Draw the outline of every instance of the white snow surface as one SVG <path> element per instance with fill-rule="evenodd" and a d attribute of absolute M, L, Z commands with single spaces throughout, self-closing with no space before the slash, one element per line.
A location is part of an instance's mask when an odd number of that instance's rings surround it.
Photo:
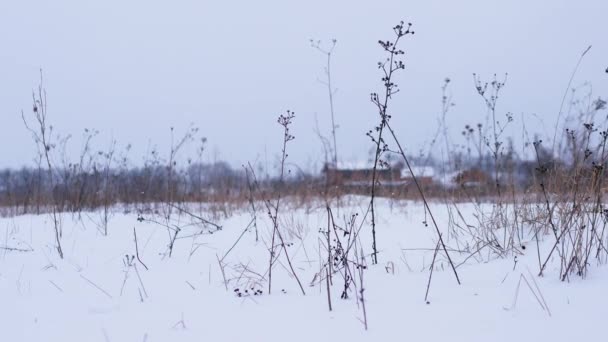
<path fill-rule="evenodd" d="M 462 284 L 458 285 L 445 257 L 440 253 L 433 276 L 428 303 L 424 301 L 430 265 L 437 239 L 433 226 L 424 226 L 425 214 L 421 203 L 379 200 L 377 215 L 379 265 L 370 265 L 364 273 L 364 293 L 369 330 L 362 325 L 363 314 L 353 292 L 347 300 L 340 299 L 342 278 L 336 274 L 331 292 L 333 311 L 328 310 L 325 282 L 311 284 L 325 253 L 322 234 L 318 230 L 327 226 L 327 214 L 323 205 L 298 208 L 286 200 L 279 211 L 279 218 L 293 263 L 307 293 L 303 297 L 295 280 L 288 274 L 286 261 L 283 256 L 273 269 L 272 294 L 267 293 L 267 281 L 253 287 L 263 291 L 262 295 L 238 297 L 234 291 L 237 287 L 243 290 L 248 277 L 239 265 L 264 276 L 268 266 L 268 248 L 272 227 L 264 209 L 257 213 L 260 240 L 256 243 L 254 229 L 249 229 L 224 260 L 227 289 L 218 262 L 234 244 L 253 217 L 246 208 L 231 211 L 218 217 L 204 216 L 220 223 L 224 229 L 215 233 L 191 236 L 201 228 L 193 226 L 183 230 L 171 257 L 167 256 L 168 233 L 165 227 L 149 222 L 138 222 L 136 213 L 118 213 L 109 221 L 109 236 L 103 236 L 96 228 L 97 213 L 82 214 L 81 220 L 71 214 L 62 214 L 64 260 L 60 259 L 55 249 L 51 217 L 47 215 L 29 215 L 0 219 L 0 290 L 0 341 L 379 341 L 604 341 L 607 335 L 604 325 L 608 306 L 608 267 L 594 264 L 585 280 L 574 276 L 567 283 L 559 280 L 559 260 L 552 262 L 543 277 L 538 277 L 538 261 L 532 235 L 527 236 L 525 255 L 500 259 L 487 254 L 466 259 L 471 254 L 452 252 Z M 358 212 L 360 222 L 369 199 L 354 197 L 343 202 L 341 209 L 333 208 L 338 223 Z M 441 229 L 445 229 L 448 216 L 444 203 L 430 203 Z M 135 255 L 133 228 L 137 230 L 140 257 L 148 271 L 136 259 L 130 267 L 125 264 L 125 255 Z M 371 229 L 368 222 L 362 225 L 361 238 L 365 253 L 371 253 Z M 473 205 L 463 204 L 459 206 L 465 217 L 473 217 Z M 551 236 L 546 235 L 540 251 L 546 254 L 551 245 Z M 445 234 L 448 247 L 458 249 L 455 239 Z M 180 215 L 180 224 L 185 225 L 190 219 Z M 22 249 L 27 251 L 9 250 L 5 247 Z"/>

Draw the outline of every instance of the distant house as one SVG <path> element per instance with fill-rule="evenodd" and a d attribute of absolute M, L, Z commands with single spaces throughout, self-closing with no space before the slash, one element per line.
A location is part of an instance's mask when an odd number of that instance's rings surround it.
<path fill-rule="evenodd" d="M 433 167 L 429 166 L 418 166 L 413 165 L 410 172 L 410 169 L 406 167 L 403 168 L 401 174 L 401 179 L 409 185 L 413 185 L 413 181 L 412 172 L 419 184 L 423 187 L 427 187 L 433 185 L 436 181 L 438 174 L 437 170 Z"/>
<path fill-rule="evenodd" d="M 459 186 L 472 187 L 484 186 L 488 184 L 490 180 L 489 175 L 485 172 L 479 169 L 475 168 L 471 168 L 460 172 L 456 174 L 453 178 L 453 182 Z"/>
<path fill-rule="evenodd" d="M 371 185 L 373 174 L 373 166 L 366 163 L 352 163 L 348 164 L 344 163 L 339 163 L 337 167 L 327 164 L 323 169 L 323 173 L 328 183 L 333 185 L 352 186 L 367 186 Z M 378 166 L 376 172 L 376 178 L 380 186 L 387 187 L 398 187 L 405 188 L 413 185 L 414 183 L 409 169 L 404 167 L 404 163 L 395 163 L 387 168 Z M 414 167 L 413 171 L 420 185 L 427 186 L 433 183 L 433 178 L 435 173 L 432 168 L 418 168 Z"/>
<path fill-rule="evenodd" d="M 360 163 L 356 164 L 340 163 L 336 166 L 327 163 L 322 170 L 326 180 L 330 184 L 334 185 L 353 186 L 362 186 L 371 185 L 373 174 L 373 165 L 369 165 Z M 385 168 L 378 166 L 376 170 L 376 178 L 381 185 L 386 186 L 393 186 L 405 184 L 405 183 L 401 178 L 401 171 L 402 167 L 398 164 L 387 168 Z"/>

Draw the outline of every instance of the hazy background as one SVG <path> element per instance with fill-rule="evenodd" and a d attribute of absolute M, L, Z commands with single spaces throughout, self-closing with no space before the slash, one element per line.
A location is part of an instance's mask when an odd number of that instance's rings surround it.
<path fill-rule="evenodd" d="M 140 162 L 150 145 L 157 145 L 163 154 L 168 150 L 170 126 L 182 133 L 193 122 L 209 140 L 208 158 L 225 159 L 235 166 L 247 161 L 274 159 L 280 148 L 281 132 L 275 117 L 289 108 L 298 114 L 293 129 L 296 139 L 290 146 L 291 161 L 308 168 L 318 168 L 323 160 L 321 145 L 313 131 L 316 115 L 323 130 L 329 134 L 327 89 L 317 81 L 323 77 L 324 57 L 311 47 L 308 39 L 339 40 L 334 55 L 334 85 L 339 89 L 335 99 L 338 129 L 338 150 L 343 160 L 365 160 L 371 144 L 364 133 L 376 123 L 377 115 L 368 94 L 381 88 L 376 63 L 383 56 L 376 40 L 392 38 L 391 27 L 401 19 L 413 22 L 416 35 L 405 42 L 407 70 L 397 77 L 402 90 L 393 103 L 394 126 L 411 152 L 421 149 L 436 129 L 441 106 L 441 86 L 444 78 L 450 76 L 454 107 L 448 118 L 454 143 L 463 143 L 460 133 L 464 125 L 485 121 L 485 107 L 473 88 L 473 71 L 488 79 L 495 73 L 509 72 L 509 80 L 499 103 L 499 113 L 513 112 L 516 119 L 508 134 L 520 137 L 523 117 L 529 130 L 553 135 L 553 126 L 568 79 L 582 51 L 590 44 L 594 45 L 579 70 L 573 86 L 592 81 L 594 96 L 608 97 L 608 20 L 608 2 L 604 0 L 418 1 L 198 1 L 110 0 L 98 1 L 66 0 L 44 1 L 0 1 L 0 167 L 16 167 L 31 163 L 36 149 L 21 121 L 20 111 L 31 109 L 31 90 L 38 85 L 39 68 L 43 68 L 48 95 L 49 119 L 60 133 L 75 135 L 71 145 L 77 150 L 83 128 L 100 129 L 95 145 L 105 148 L 113 137 L 122 145 L 133 144 L 132 160 Z"/>

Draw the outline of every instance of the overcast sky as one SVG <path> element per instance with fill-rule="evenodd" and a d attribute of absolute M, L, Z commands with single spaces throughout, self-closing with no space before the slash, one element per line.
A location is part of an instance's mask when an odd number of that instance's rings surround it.
<path fill-rule="evenodd" d="M 138 163 L 150 145 L 157 145 L 162 154 L 167 152 L 171 125 L 179 134 L 192 122 L 208 140 L 208 158 L 225 159 L 235 166 L 248 161 L 272 159 L 280 150 L 281 132 L 275 118 L 289 108 L 297 113 L 293 128 L 296 139 L 290 146 L 290 160 L 308 168 L 318 167 L 323 160 L 321 145 L 314 132 L 315 116 L 326 133 L 330 132 L 326 88 L 317 81 L 323 77 L 324 57 L 310 47 L 309 39 L 338 40 L 333 59 L 338 145 L 341 160 L 366 159 L 371 144 L 365 135 L 378 118 L 368 94 L 381 88 L 376 64 L 383 54 L 376 41 L 392 38 L 391 27 L 401 19 L 413 22 L 416 35 L 404 42 L 406 70 L 396 78 L 402 89 L 392 104 L 393 125 L 410 152 L 422 148 L 436 129 L 441 106 L 441 87 L 444 77 L 452 78 L 451 90 L 455 106 L 448 118 L 454 142 L 463 142 L 459 135 L 464 125 L 485 121 L 485 109 L 473 86 L 472 72 L 488 79 L 495 73 L 510 75 L 499 103 L 498 113 L 514 112 L 515 120 L 509 135 L 521 137 L 522 117 L 529 130 L 552 135 L 553 126 L 568 79 L 582 51 L 593 44 L 572 85 L 592 82 L 594 96 L 608 97 L 608 0 L 517 0 L 333 1 L 253 1 L 51 0 L 0 1 L 0 167 L 31 164 L 36 149 L 21 121 L 20 111 L 31 109 L 31 90 L 38 85 L 39 67 L 43 69 L 48 98 L 49 119 L 60 133 L 80 136 L 83 128 L 95 128 L 101 132 L 94 143 L 103 148 L 114 138 L 120 145 L 133 144 L 132 158 Z M 71 145 L 79 146 L 76 137 Z"/>

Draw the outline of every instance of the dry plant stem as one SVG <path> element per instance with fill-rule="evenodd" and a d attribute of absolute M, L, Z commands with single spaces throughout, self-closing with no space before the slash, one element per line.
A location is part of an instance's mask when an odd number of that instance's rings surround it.
<path fill-rule="evenodd" d="M 384 76 L 382 80 L 384 83 L 384 96 L 382 101 L 376 93 L 371 95 L 371 100 L 377 107 L 380 118 L 380 124 L 375 128 L 377 132 L 377 137 L 372 137 L 372 131 L 368 131 L 368 135 L 375 144 L 375 152 L 374 163 L 372 172 L 371 195 L 370 203 L 371 207 L 372 241 L 372 264 L 378 264 L 377 254 L 376 225 L 375 201 L 378 179 L 378 165 L 381 161 L 380 159 L 383 152 L 387 151 L 387 146 L 383 138 L 383 133 L 389 118 L 387 113 L 388 103 L 391 96 L 398 92 L 395 85 L 392 81 L 392 77 L 395 71 L 403 69 L 404 65 L 401 61 L 397 62 L 395 60 L 396 56 L 405 53 L 396 48 L 401 38 L 408 34 L 414 34 L 410 31 L 411 23 L 405 32 L 403 29 L 403 21 L 400 24 L 393 28 L 396 34 L 395 43 L 379 41 L 380 44 L 389 55 L 388 61 L 384 63 L 379 63 L 379 67 L 384 71 Z M 388 64 L 388 71 L 385 65 Z"/>
<path fill-rule="evenodd" d="M 573 130 L 566 130 L 569 141 L 572 145 L 573 162 L 571 166 L 571 178 L 560 190 L 566 194 L 561 207 L 557 199 L 552 209 L 547 205 L 547 214 L 551 220 L 556 214 L 559 227 L 555 224 L 554 232 L 556 239 L 544 262 L 540 267 L 539 276 L 542 276 L 555 251 L 559 254 L 560 264 L 560 278 L 563 282 L 569 279 L 570 274 L 575 273 L 581 277 L 586 277 L 590 264 L 589 259 L 593 249 L 597 250 L 596 257 L 601 263 L 602 251 L 607 252 L 604 243 L 604 233 L 607 222 L 606 217 L 608 212 L 603 205 L 603 190 L 604 170 L 606 163 L 605 149 L 608 138 L 608 131 L 601 131 L 601 141 L 595 152 L 590 150 L 591 133 L 598 131 L 594 128 L 593 119 L 584 124 L 585 132 L 580 144 Z M 541 176 L 541 188 L 545 195 L 545 202 L 549 203 L 544 177 L 549 169 L 539 161 L 537 169 Z M 540 141 L 534 141 L 536 155 L 539 160 Z M 598 158 L 591 158 L 597 152 Z"/>
<path fill-rule="evenodd" d="M 136 256 L 139 263 L 147 270 L 149 270 L 148 268 L 143 262 L 140 258 L 138 246 L 138 241 L 135 226 L 133 229 L 135 246 L 136 250 Z"/>
<path fill-rule="evenodd" d="M 372 234 L 372 251 L 373 249 L 372 258 L 372 264 L 378 264 L 377 255 L 377 248 L 376 231 L 375 208 L 375 202 L 374 204 L 376 185 L 376 175 L 377 163 L 375 163 L 373 171 L 372 180 L 371 201 L 370 199 L 371 205 L 371 212 Z"/>
<path fill-rule="evenodd" d="M 102 213 L 102 225 L 104 236 L 108 236 L 108 225 L 110 218 L 111 213 L 110 211 L 111 207 L 110 194 L 110 181 L 111 165 L 115 151 L 116 141 L 112 141 L 108 152 L 105 156 L 106 158 L 106 162 L 104 165 L 104 169 L 103 173 L 104 181 L 103 202 L 102 204 L 103 208 Z"/>
<path fill-rule="evenodd" d="M 472 253 L 469 255 L 457 265 L 456 264 L 456 268 L 458 268 L 466 263 L 469 259 L 474 257 L 479 253 L 485 248 L 491 245 L 492 241 L 488 241 L 490 242 L 487 242 L 478 248 Z"/>
<path fill-rule="evenodd" d="M 40 72 L 40 83 L 37 92 L 32 93 L 33 101 L 33 111 L 36 123 L 38 125 L 37 130 L 30 127 L 22 110 L 22 119 L 27 129 L 31 134 L 39 149 L 41 149 L 47 166 L 47 171 L 51 187 L 51 189 L 54 185 L 54 173 L 50 153 L 51 149 L 55 146 L 50 142 L 52 131 L 52 127 L 47 126 L 47 103 L 46 92 L 43 85 L 42 69 Z M 51 206 L 57 252 L 62 260 L 64 256 L 61 243 L 61 237 L 62 233 L 58 215 L 59 215 L 56 201 L 51 193 Z"/>
<path fill-rule="evenodd" d="M 275 250 L 275 245 L 276 229 L 274 225 L 274 222 L 271 209 L 272 209 L 272 205 L 270 204 L 270 200 L 264 198 L 264 203 L 266 207 L 267 213 L 273 223 L 273 230 L 271 239 L 271 243 L 269 249 L 269 260 L 267 272 L 268 276 L 268 294 L 272 294 L 272 270 L 274 262 L 275 253 L 274 248 Z M 252 177 L 252 183 L 253 185 L 251 189 L 254 189 L 255 187 L 259 188 L 259 186 L 255 172 L 251 163 L 248 163 L 248 167 L 251 173 Z"/>
<path fill-rule="evenodd" d="M 276 228 L 277 230 L 273 219 L 273 229 L 270 247 L 268 271 L 268 291 L 269 295 L 272 294 L 272 271 L 275 260 L 275 248 Z M 270 212 L 269 205 L 267 204 L 268 213 L 272 218 L 272 214 Z"/>
<path fill-rule="evenodd" d="M 336 133 L 337 126 L 335 122 L 334 103 L 333 99 L 334 91 L 332 88 L 331 79 L 331 50 L 327 55 L 327 84 L 329 97 L 330 109 L 332 125 L 332 133 L 334 149 L 334 162 L 336 166 L 338 162 L 337 142 Z M 332 49 L 333 51 L 333 46 Z"/>
<path fill-rule="evenodd" d="M 86 281 L 92 286 L 97 289 L 105 295 L 110 299 L 112 299 L 112 297 L 109 293 L 93 282 L 87 278 L 85 277 L 81 274 L 80 277 Z"/>
<path fill-rule="evenodd" d="M 49 279 L 49 283 L 50 283 L 59 291 L 63 293 L 64 292 L 62 288 L 60 288 L 57 284 L 50 280 Z"/>
<path fill-rule="evenodd" d="M 136 264 L 133 265 L 137 276 L 144 294 L 146 297 L 147 299 L 148 297 L 148 295 L 142 280 L 138 270 Z M 142 301 L 143 303 L 143 299 L 142 297 Z M 144 267 L 146 267 L 145 264 Z"/>
<path fill-rule="evenodd" d="M 448 251 L 443 238 L 440 230 L 433 214 L 431 210 L 423 190 L 420 185 L 407 157 L 393 130 L 387 121 L 386 125 L 390 132 L 392 136 L 394 141 L 398 147 L 400 153 L 412 177 L 414 183 L 422 199 L 424 206 L 428 212 L 434 227 L 438 236 L 439 242 L 446 256 L 455 276 L 457 281 L 460 286 L 461 283 L 457 271 Z"/>
<path fill-rule="evenodd" d="M 430 289 L 431 281 L 432 281 L 432 277 L 434 270 L 434 268 L 436 257 L 438 253 L 440 245 L 439 242 L 438 242 L 434 251 L 432 262 L 430 267 L 429 278 L 427 284 L 427 286 L 425 296 L 425 302 L 428 302 L 428 297 Z"/>
<path fill-rule="evenodd" d="M 172 231 L 174 232 L 170 240 L 169 245 L 169 259 L 172 255 L 173 249 L 175 245 L 175 242 L 177 239 L 178 234 L 181 232 L 181 228 L 176 226 L 174 230 Z"/>
<path fill-rule="evenodd" d="M 501 163 L 504 149 L 503 143 L 500 139 L 506 128 L 514 119 L 511 113 L 506 114 L 507 122 L 501 125 L 496 116 L 497 106 L 500 92 L 505 85 L 507 81 L 508 74 L 505 74 L 503 81 L 498 80 L 496 74 L 491 82 L 483 84 L 477 75 L 473 73 L 474 82 L 477 92 L 482 98 L 491 117 L 492 123 L 492 144 L 489 137 L 484 137 L 485 144 L 488 148 L 491 154 L 493 161 L 494 181 L 497 194 L 496 204 L 493 209 L 492 215 L 494 219 L 499 221 L 499 224 L 504 226 L 503 233 L 504 231 L 502 246 L 498 248 L 502 249 L 501 254 L 512 248 L 511 240 L 507 240 L 507 233 L 506 216 L 505 211 L 507 210 L 506 205 L 503 200 L 503 193 L 500 178 Z"/>
<path fill-rule="evenodd" d="M 281 201 L 281 188 L 284 184 L 286 158 L 288 157 L 287 150 L 287 143 L 295 138 L 290 133 L 289 127 L 295 117 L 294 113 L 288 110 L 286 115 L 279 115 L 278 122 L 283 128 L 283 141 L 279 179 L 279 189 L 275 205 L 272 205 L 269 199 L 265 200 L 268 213 L 273 225 L 273 230 L 270 251 L 270 256 L 268 272 L 269 278 L 269 282 L 268 293 L 271 294 L 272 274 L 273 264 L 278 260 L 278 256 L 275 255 L 275 243 L 276 237 L 278 237 L 283 251 L 285 255 L 290 271 L 296 280 L 300 288 L 303 295 L 305 295 L 305 291 L 301 282 L 293 266 L 284 240 L 279 228 L 279 222 L 278 220 Z"/>
<path fill-rule="evenodd" d="M 330 279 L 329 281 L 330 275 L 329 271 L 326 267 L 326 286 L 327 292 L 328 308 L 331 313 L 332 309 L 331 292 L 330 289 Z"/>
<path fill-rule="evenodd" d="M 228 291 L 228 283 L 225 272 L 224 265 L 217 254 L 216 255 L 217 260 L 221 271 L 223 279 L 223 282 L 225 286 L 226 291 Z"/>
<path fill-rule="evenodd" d="M 516 291 L 513 303 L 511 308 L 516 308 L 517 301 L 519 296 L 519 292 L 522 280 L 523 280 L 530 290 L 537 301 L 537 302 L 543 311 L 546 311 L 549 317 L 552 315 L 543 296 L 536 282 L 533 277 L 531 277 L 534 282 L 535 288 L 532 287 L 528 280 L 522 272 L 516 287 Z"/>
<path fill-rule="evenodd" d="M 247 185 L 248 189 L 248 199 L 251 209 L 253 217 L 253 224 L 255 231 L 255 238 L 256 244 L 259 240 L 259 236 L 257 224 L 257 212 L 253 195 L 254 191 L 254 187 L 252 182 L 251 182 L 249 169 L 243 165 L 244 170 L 245 169 Z M 251 168 L 251 164 L 249 164 L 250 169 Z"/>
<path fill-rule="evenodd" d="M 428 165 L 433 158 L 432 153 L 440 135 L 443 135 L 443 141 L 445 145 L 445 151 L 446 153 L 450 150 L 449 145 L 450 144 L 448 136 L 448 127 L 446 121 L 446 117 L 451 107 L 456 106 L 452 101 L 452 97 L 451 92 L 448 96 L 448 87 L 452 79 L 446 77 L 443 85 L 441 88 L 442 92 L 441 107 L 441 115 L 437 121 L 437 130 L 431 139 L 428 149 L 427 157 L 422 165 Z M 447 157 L 447 165 L 452 166 L 452 157 L 450 153 L 448 153 Z M 441 172 L 445 174 L 445 171 Z"/>
<path fill-rule="evenodd" d="M 564 104 L 568 93 L 570 91 L 573 80 L 579 68 L 581 63 L 585 56 L 590 50 L 592 47 L 590 44 L 583 52 L 579 58 L 575 67 L 571 75 L 563 96 L 561 102 L 557 120 L 556 121 L 555 129 L 554 134 L 553 140 L 552 153 L 555 153 L 555 146 L 557 139 L 557 133 L 559 126 L 559 124 L 563 111 Z"/>
<path fill-rule="evenodd" d="M 33 252 L 34 250 L 30 248 L 31 249 L 24 249 L 11 247 L 5 246 L 0 246 L 0 250 L 8 251 L 23 252 Z"/>
<path fill-rule="evenodd" d="M 557 248 L 562 237 L 566 232 L 568 230 L 564 229 L 558 236 L 558 230 L 553 220 L 553 211 L 550 204 L 548 194 L 544 180 L 541 180 L 540 187 L 544 197 L 544 203 L 546 207 L 548 217 L 547 219 L 550 226 L 555 236 L 556 240 L 544 263 L 540 265 L 539 276 L 543 276 L 543 272 L 551 257 L 553 253 Z M 536 141 L 533 143 L 537 159 L 538 167 L 537 169 L 543 178 L 544 178 L 547 171 L 546 166 L 542 165 L 540 158 L 539 149 L 541 141 Z M 537 249 L 539 257 L 539 263 L 540 261 L 540 248 L 538 240 L 539 229 L 536 233 Z"/>
<path fill-rule="evenodd" d="M 186 143 L 189 142 L 198 131 L 198 128 L 190 127 L 187 132 L 177 143 L 175 143 L 174 130 L 173 126 L 170 128 L 171 134 L 171 141 L 169 158 L 167 167 L 168 175 L 167 179 L 166 198 L 167 203 L 169 207 L 166 213 L 166 220 L 169 221 L 171 216 L 171 210 L 173 205 L 175 193 L 174 192 L 173 179 L 173 175 L 175 171 L 175 167 L 177 163 L 176 158 L 179 152 Z"/>
<path fill-rule="evenodd" d="M 275 236 L 279 238 L 280 244 L 287 260 L 290 271 L 296 280 L 298 284 L 303 295 L 306 294 L 302 284 L 292 264 L 291 259 L 287 250 L 287 247 L 283 238 L 282 234 L 279 229 L 278 216 L 278 208 L 275 212 L 275 216 L 271 218 L 273 225 L 273 241 Z M 279 259 L 274 257 L 274 243 L 271 247 L 271 261 L 269 267 L 269 295 L 271 288 L 270 286 L 271 272 L 274 263 Z"/>
<path fill-rule="evenodd" d="M 553 211 L 550 204 L 549 199 L 548 190 L 547 192 L 545 181 L 541 179 L 540 187 L 544 197 L 544 200 L 548 216 L 548 222 L 555 236 L 557 241 L 559 241 L 558 233 L 558 229 L 553 221 Z M 541 141 L 537 141 L 533 143 L 535 149 L 536 157 L 538 165 L 538 170 L 544 180 L 545 175 L 547 172 L 546 166 L 542 165 L 540 158 L 539 152 L 539 148 Z"/>
<path fill-rule="evenodd" d="M 216 230 L 221 230 L 222 228 L 223 227 L 218 224 L 210 221 L 185 209 L 183 206 L 178 206 L 174 204 L 170 203 L 168 203 L 169 206 L 178 210 L 178 212 L 187 214 L 189 216 L 200 221 L 201 221 L 202 224 L 209 225 L 213 226 Z"/>
<path fill-rule="evenodd" d="M 333 140 L 333 164 L 337 167 L 338 160 L 337 143 L 336 132 L 337 126 L 335 122 L 335 117 L 333 96 L 334 96 L 336 89 L 332 88 L 331 67 L 331 60 L 332 54 L 338 40 L 334 39 L 333 38 L 331 46 L 329 49 L 324 49 L 321 45 L 320 41 L 315 42 L 311 40 L 312 46 L 325 55 L 327 58 L 325 70 L 326 77 L 326 81 L 322 81 L 320 82 L 327 86 L 329 99 L 330 111 L 332 127 L 331 131 Z"/>
<path fill-rule="evenodd" d="M 357 250 L 359 233 L 353 233 L 356 215 L 351 216 L 351 221 L 347 224 L 348 230 L 344 232 L 348 237 L 346 244 L 347 248 L 345 250 L 338 234 L 338 227 L 334 219 L 333 213 L 330 208 L 329 212 L 331 219 L 334 236 L 337 244 L 337 248 L 342 251 L 341 262 L 344 272 L 340 271 L 343 277 L 344 283 L 343 297 L 344 299 L 348 297 L 347 293 L 351 283 L 354 283 L 355 277 L 349 265 L 349 257 L 352 246 L 355 255 Z M 355 256 L 355 264 L 358 259 L 356 255 Z"/>
<path fill-rule="evenodd" d="M 252 218 L 252 219 L 246 227 L 242 232 L 234 243 L 231 247 L 224 255 L 220 260 L 223 262 L 223 261 L 231 251 L 235 248 L 238 243 L 249 229 L 254 222 L 255 218 Z"/>
<path fill-rule="evenodd" d="M 364 277 L 363 275 L 366 263 L 365 259 L 365 255 L 362 249 L 360 251 L 360 257 L 357 256 L 357 253 L 355 253 L 355 259 L 360 261 L 359 265 L 357 266 L 359 279 L 359 284 L 360 284 L 358 292 L 359 292 L 358 300 L 360 301 L 362 310 L 363 318 L 362 322 L 366 331 L 368 330 L 368 320 L 366 306 L 366 302 L 364 292 L 365 292 L 364 281 Z M 355 247 L 355 251 L 358 249 Z"/>
<path fill-rule="evenodd" d="M 175 143 L 174 128 L 170 127 L 171 135 L 170 151 L 167 168 L 167 174 L 168 172 L 166 183 L 165 207 L 164 218 L 167 224 L 171 221 L 172 211 L 175 206 L 174 204 L 175 198 L 175 193 L 173 177 L 177 163 L 176 158 L 179 152 L 187 142 L 191 141 L 194 135 L 198 132 L 198 128 L 190 127 L 187 132 L 177 143 Z M 173 256 L 172 255 L 174 244 L 182 228 L 176 227 L 172 236 L 170 229 L 168 232 L 170 241 L 169 244 L 169 257 Z"/>
<path fill-rule="evenodd" d="M 328 276 L 329 277 L 328 282 L 332 284 L 333 286 L 332 277 L 333 272 L 332 267 L 332 260 L 331 243 L 330 236 L 331 228 L 330 223 L 332 219 L 331 212 L 331 210 L 329 206 L 326 207 L 327 213 L 327 226 L 326 237 L 328 256 L 327 260 Z"/>
<path fill-rule="evenodd" d="M 372 197 L 371 201 L 372 221 L 372 234 L 373 242 L 372 263 L 377 264 L 377 249 L 375 235 L 374 193 L 375 189 L 377 167 L 381 152 L 380 147 L 382 143 L 383 151 L 388 149 L 382 137 L 384 127 L 388 128 L 395 143 L 399 149 L 399 153 L 402 157 L 411 175 L 415 185 L 434 226 L 442 248 L 456 277 L 456 281 L 460 284 L 460 279 L 446 246 L 434 216 L 418 180 L 402 147 L 396 135 L 389 122 L 391 117 L 387 111 L 389 99 L 400 90 L 393 81 L 393 76 L 396 71 L 405 69 L 405 64 L 397 58 L 405 53 L 397 48 L 399 42 L 401 38 L 414 33 L 411 29 L 411 24 L 408 24 L 406 28 L 403 22 L 393 28 L 396 36 L 394 43 L 387 41 L 379 41 L 380 45 L 390 55 L 386 63 L 378 63 L 379 68 L 385 73 L 382 79 L 384 83 L 384 96 L 382 102 L 377 94 L 371 94 L 372 102 L 378 107 L 378 111 L 381 120 L 380 124 L 376 129 L 378 132 L 378 137 L 375 141 L 376 145 L 376 155 L 372 179 Z M 371 132 L 367 134 L 371 136 Z"/>
<path fill-rule="evenodd" d="M 125 272 L 125 276 L 123 280 L 122 285 L 121 287 L 119 296 L 121 296 L 122 297 L 126 283 L 128 279 L 130 267 L 132 265 L 127 265 L 127 270 Z"/>

